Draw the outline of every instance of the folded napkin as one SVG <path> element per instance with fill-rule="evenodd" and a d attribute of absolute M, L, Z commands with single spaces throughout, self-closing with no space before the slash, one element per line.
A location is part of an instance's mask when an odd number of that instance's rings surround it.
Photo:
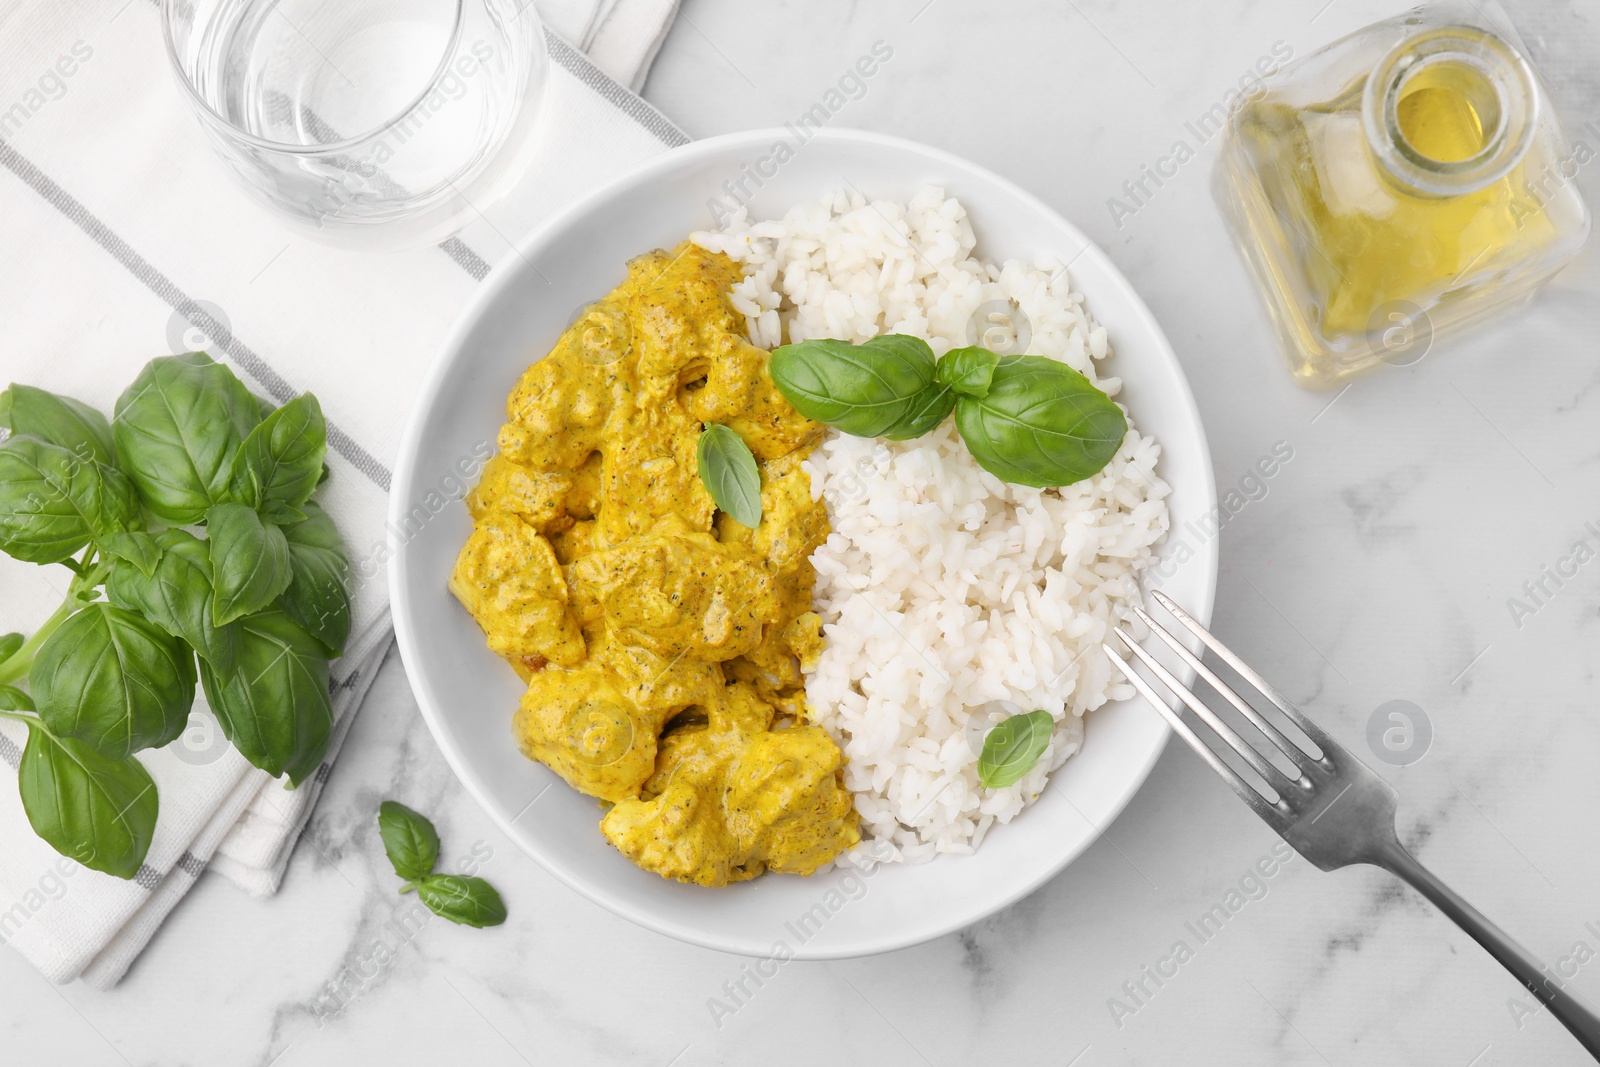
<path fill-rule="evenodd" d="M 161 817 L 145 864 L 132 881 L 117 880 L 66 861 L 33 835 L 20 805 L 14 774 L 27 729 L 0 722 L 0 936 L 52 980 L 114 985 L 208 864 L 253 895 L 274 892 L 368 686 L 392 643 L 385 574 L 389 469 L 416 384 L 458 311 L 509 244 L 561 207 L 632 164 L 688 140 L 674 125 L 624 86 L 639 86 L 676 10 L 671 0 L 543 0 L 553 82 L 534 165 L 511 195 L 440 247 L 384 256 L 328 248 L 302 240 L 246 199 L 214 159 L 162 60 L 158 21 L 149 0 L 107 5 L 93 0 L 32 0 L 0 9 L 0 307 L 0 386 L 13 379 L 72 395 L 109 412 L 118 394 L 152 356 L 202 347 L 232 367 L 254 391 L 279 403 L 303 391 L 316 392 L 330 421 L 329 480 L 319 497 L 340 528 L 351 554 L 354 590 L 352 638 L 331 671 L 336 725 L 326 762 L 295 791 L 251 767 L 223 741 L 201 699 L 181 741 L 140 757 L 158 785 Z M 0 559 L 0 630 L 32 630 L 60 603 L 69 573 Z M 208 339 L 194 323 L 222 325 Z"/>

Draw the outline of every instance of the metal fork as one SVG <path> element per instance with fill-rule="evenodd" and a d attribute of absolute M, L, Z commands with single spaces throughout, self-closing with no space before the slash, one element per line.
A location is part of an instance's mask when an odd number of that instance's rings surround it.
<path fill-rule="evenodd" d="M 1361 862 L 1381 867 L 1410 884 L 1478 942 L 1559 1019 L 1590 1054 L 1600 1061 L 1600 1019 L 1555 973 L 1420 864 L 1400 843 L 1395 830 L 1396 790 L 1303 713 L 1161 591 L 1150 594 L 1185 628 L 1273 705 L 1315 744 L 1321 754 L 1311 754 L 1286 736 L 1203 663 L 1187 646 L 1139 607 L 1134 611 L 1150 630 L 1281 752 L 1299 772 L 1298 780 L 1291 778 L 1232 728 L 1121 628 L 1116 631 L 1133 655 L 1262 778 L 1278 796 L 1272 801 L 1231 767 L 1108 642 L 1103 648 L 1120 670 L 1175 730 L 1268 825 L 1309 861 L 1325 872 Z"/>

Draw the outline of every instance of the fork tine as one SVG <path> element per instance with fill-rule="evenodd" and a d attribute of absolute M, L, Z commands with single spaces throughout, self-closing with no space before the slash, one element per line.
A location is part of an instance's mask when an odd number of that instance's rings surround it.
<path fill-rule="evenodd" d="M 1139 661 L 1216 733 L 1282 796 L 1298 784 L 1283 773 L 1209 708 L 1124 630 L 1118 626 L 1115 631 Z"/>
<path fill-rule="evenodd" d="M 1213 672 L 1178 639 L 1161 626 L 1140 607 L 1134 606 L 1135 613 L 1159 639 L 1175 652 L 1179 657 L 1271 741 L 1304 774 L 1303 760 L 1310 758 L 1301 748 L 1287 737 Z M 1298 783 L 1305 787 L 1309 781 Z"/>
<path fill-rule="evenodd" d="M 1224 645 L 1161 591 L 1152 589 L 1151 594 L 1176 620 L 1197 637 L 1214 653 L 1270 701 L 1320 748 L 1324 760 L 1342 749 L 1328 734 L 1290 702 L 1269 682 Z"/>
<path fill-rule="evenodd" d="M 1158 711 L 1177 734 L 1224 779 L 1237 795 L 1273 828 L 1282 834 L 1288 823 L 1287 817 L 1222 760 L 1157 693 L 1107 642 L 1101 646 L 1111 660 L 1147 701 Z"/>

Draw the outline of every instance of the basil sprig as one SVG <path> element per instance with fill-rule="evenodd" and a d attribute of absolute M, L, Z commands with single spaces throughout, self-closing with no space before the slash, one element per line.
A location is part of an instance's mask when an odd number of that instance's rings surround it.
<path fill-rule="evenodd" d="M 697 443 L 697 457 L 699 476 L 718 508 L 743 525 L 753 529 L 759 525 L 762 513 L 759 470 L 751 450 L 737 432 L 724 425 L 712 424 L 706 426 Z"/>
<path fill-rule="evenodd" d="M 1054 719 L 1048 711 L 1038 710 L 1011 716 L 993 727 L 985 737 L 978 764 L 980 782 L 985 788 L 998 789 L 1015 783 L 1031 771 L 1050 742 Z"/>
<path fill-rule="evenodd" d="M 1001 356 L 975 345 L 952 350 L 936 360 L 925 341 L 902 335 L 885 335 L 858 345 L 831 339 L 816 339 L 774 349 L 768 368 L 778 389 L 801 414 L 856 436 L 911 439 L 929 432 L 953 411 L 959 433 L 977 462 L 986 470 L 1008 482 L 1041 488 L 1072 484 L 1097 474 L 1112 459 L 1127 433 L 1127 421 L 1121 409 L 1084 376 L 1061 362 L 1035 355 Z"/>
<path fill-rule="evenodd" d="M 229 741 L 252 763 L 297 785 L 321 763 L 332 728 L 328 660 L 340 654 L 349 630 L 348 561 L 336 529 L 310 497 L 325 475 L 326 425 L 316 399 L 308 394 L 277 408 L 252 394 L 232 372 L 200 352 L 152 360 L 117 402 L 113 420 L 79 400 L 18 384 L 0 392 L 0 426 L 11 432 L 0 444 L 0 550 L 21 561 L 67 566 L 73 575 L 63 604 L 33 635 L 0 635 L 0 716 L 27 724 L 28 736 L 17 778 L 22 805 L 36 833 L 63 854 L 116 877 L 134 878 L 153 839 L 158 812 L 156 788 L 135 753 L 173 742 L 187 723 L 198 677 Z"/>
<path fill-rule="evenodd" d="M 955 404 L 948 386 L 936 380 L 934 359 L 925 341 L 904 335 L 884 335 L 858 345 L 836 339 L 817 339 L 774 349 L 768 369 L 780 391 L 801 414 L 856 436 L 903 440 L 921 436 L 943 421 Z"/>
<path fill-rule="evenodd" d="M 477 876 L 434 873 L 439 853 L 439 838 L 431 822 L 421 814 L 395 801 L 384 801 L 379 808 L 378 825 L 386 854 L 397 876 L 405 880 L 400 893 L 416 891 L 420 900 L 434 913 L 452 922 L 477 928 L 499 925 L 507 919 L 507 912 L 501 897 L 490 883 Z"/>

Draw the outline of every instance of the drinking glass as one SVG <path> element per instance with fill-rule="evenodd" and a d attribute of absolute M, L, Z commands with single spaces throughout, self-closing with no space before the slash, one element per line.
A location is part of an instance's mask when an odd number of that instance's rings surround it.
<path fill-rule="evenodd" d="M 444 240 L 503 193 L 527 167 L 547 90 L 549 65 L 542 26 L 529 0 L 162 0 L 163 35 L 181 88 L 215 150 L 248 192 L 301 232 L 331 243 L 381 249 L 407 248 Z"/>

